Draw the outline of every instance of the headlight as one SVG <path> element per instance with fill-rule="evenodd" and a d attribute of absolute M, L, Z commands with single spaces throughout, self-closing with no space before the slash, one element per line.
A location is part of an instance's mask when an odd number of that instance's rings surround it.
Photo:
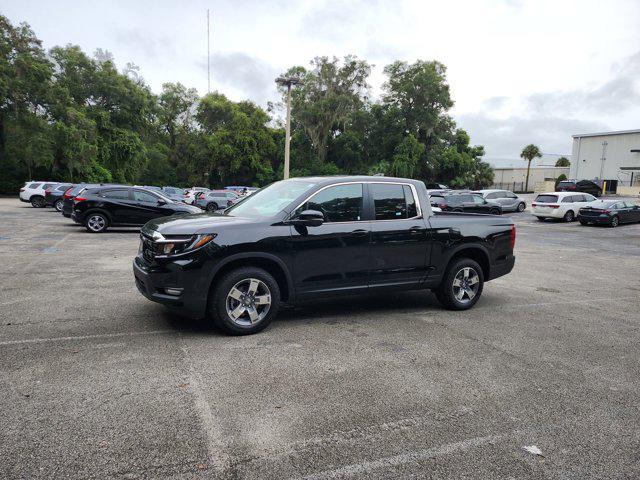
<path fill-rule="evenodd" d="M 210 242 L 216 237 L 216 234 L 205 234 L 186 237 L 182 236 L 173 238 L 166 238 L 160 241 L 155 242 L 154 246 L 155 248 L 154 257 L 159 258 L 163 258 L 170 257 L 187 253 L 194 251 L 203 247 Z"/>

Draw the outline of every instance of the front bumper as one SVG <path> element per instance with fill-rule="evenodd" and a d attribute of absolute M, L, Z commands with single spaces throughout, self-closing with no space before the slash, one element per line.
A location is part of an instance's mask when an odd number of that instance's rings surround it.
<path fill-rule="evenodd" d="M 139 254 L 133 261 L 133 271 L 136 285 L 141 294 L 150 300 L 164 305 L 176 312 L 191 318 L 200 319 L 206 317 L 207 296 L 209 287 L 207 278 L 202 272 L 200 268 L 191 268 L 195 262 L 189 260 L 180 260 L 157 266 L 153 266 Z M 180 290 L 180 295 L 171 295 L 165 292 L 167 288 Z"/>

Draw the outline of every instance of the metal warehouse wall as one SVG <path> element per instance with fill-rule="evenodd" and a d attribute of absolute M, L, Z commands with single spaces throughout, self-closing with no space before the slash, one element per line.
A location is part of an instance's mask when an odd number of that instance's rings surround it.
<path fill-rule="evenodd" d="M 572 156 L 573 160 L 570 173 L 570 178 L 583 179 L 618 179 L 626 184 L 630 179 L 630 171 L 621 171 L 619 167 L 626 167 L 635 166 L 640 168 L 640 153 L 632 153 L 630 149 L 640 149 L 640 132 L 612 135 L 604 135 L 573 138 Z M 604 156 L 606 161 L 601 160 L 603 156 L 603 142 L 607 143 Z M 634 177 L 640 177 L 640 171 L 635 171 Z"/>

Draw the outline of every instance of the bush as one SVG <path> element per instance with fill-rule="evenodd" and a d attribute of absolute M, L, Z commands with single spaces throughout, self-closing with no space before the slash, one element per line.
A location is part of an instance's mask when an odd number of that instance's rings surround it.
<path fill-rule="evenodd" d="M 565 174 L 561 174 L 556 178 L 555 183 L 556 187 L 561 181 L 567 180 L 567 176 Z"/>

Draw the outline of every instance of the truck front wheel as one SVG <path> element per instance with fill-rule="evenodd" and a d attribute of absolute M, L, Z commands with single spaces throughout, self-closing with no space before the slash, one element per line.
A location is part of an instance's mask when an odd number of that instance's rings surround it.
<path fill-rule="evenodd" d="M 471 308 L 478 300 L 482 294 L 484 283 L 484 277 L 482 269 L 477 262 L 469 258 L 464 257 L 454 260 L 448 267 L 441 284 L 435 291 L 436 296 L 443 306 L 451 310 L 465 310 Z"/>

